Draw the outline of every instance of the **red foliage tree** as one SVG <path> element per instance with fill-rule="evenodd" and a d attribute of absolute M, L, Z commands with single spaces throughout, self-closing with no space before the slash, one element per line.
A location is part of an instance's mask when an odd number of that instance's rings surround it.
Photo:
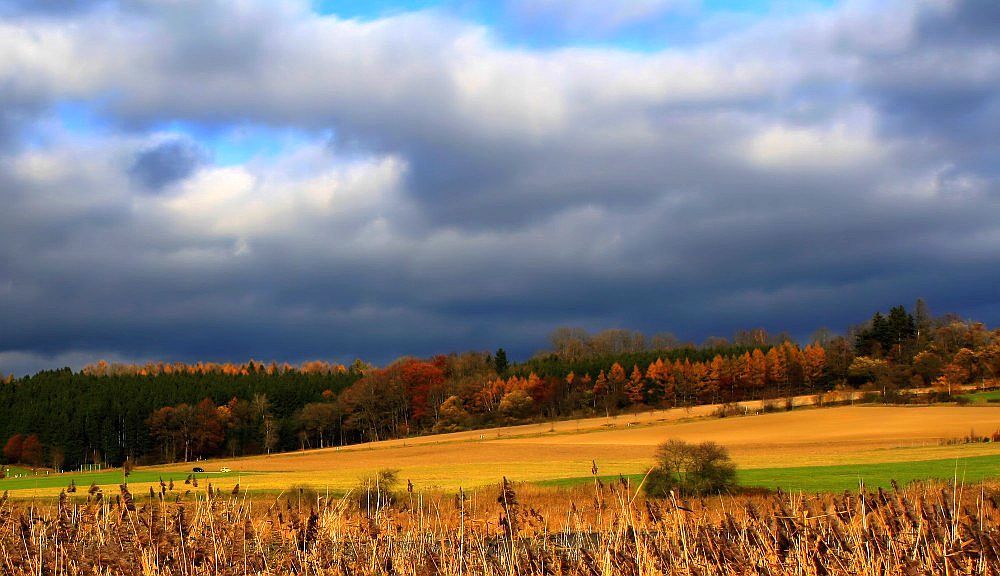
<path fill-rule="evenodd" d="M 445 373 L 442 367 L 443 361 L 429 362 L 411 359 L 404 362 L 398 367 L 397 374 L 402 383 L 410 410 L 410 417 L 417 426 L 432 416 L 436 422 L 438 409 L 446 398 L 444 393 Z"/>
<path fill-rule="evenodd" d="M 9 463 L 17 463 L 22 461 L 22 451 L 24 439 L 23 435 L 19 434 L 16 434 L 9 438 L 3 449 L 3 455 L 5 460 Z"/>
<path fill-rule="evenodd" d="M 209 398 L 204 398 L 195 408 L 195 425 L 193 431 L 193 443 L 196 455 L 204 457 L 216 454 L 225 441 L 226 423 L 222 416 L 225 412 L 220 411 Z"/>
<path fill-rule="evenodd" d="M 32 466 L 41 466 L 44 461 L 43 447 L 37 435 L 31 434 L 24 439 L 21 449 L 21 461 Z"/>

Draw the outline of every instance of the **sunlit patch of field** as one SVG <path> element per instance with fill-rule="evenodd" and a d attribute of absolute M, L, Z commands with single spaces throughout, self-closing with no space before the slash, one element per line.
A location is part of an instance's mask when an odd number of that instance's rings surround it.
<path fill-rule="evenodd" d="M 671 438 L 697 442 L 711 440 L 727 446 L 741 469 L 795 468 L 847 464 L 899 463 L 983 456 L 1000 456 L 1000 444 L 989 443 L 942 445 L 942 440 L 965 437 L 972 431 L 987 436 L 1000 428 L 1000 406 L 928 406 L 920 407 L 851 406 L 809 409 L 727 418 L 696 418 L 699 411 L 674 410 L 624 416 L 521 426 L 364 444 L 348 447 L 233 459 L 223 459 L 197 463 L 210 472 L 229 466 L 234 472 L 223 478 L 209 474 L 206 478 L 224 490 L 239 482 L 248 489 L 277 492 L 298 484 L 341 492 L 359 484 L 359 480 L 382 468 L 397 468 L 404 483 L 409 479 L 418 490 L 470 488 L 492 484 L 504 476 L 517 481 L 533 482 L 588 476 L 595 460 L 601 475 L 638 474 L 648 469 L 657 444 Z M 190 471 L 189 464 L 143 469 L 143 473 Z M 30 493 L 47 494 L 58 489 L 40 488 Z M 135 483 L 137 493 L 148 489 L 146 483 Z"/>

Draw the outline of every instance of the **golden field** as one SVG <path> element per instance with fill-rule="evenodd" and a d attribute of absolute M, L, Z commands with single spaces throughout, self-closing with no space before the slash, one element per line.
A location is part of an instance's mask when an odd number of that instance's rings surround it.
<path fill-rule="evenodd" d="M 703 417 L 679 410 L 474 431 L 300 452 L 204 462 L 200 464 L 210 471 L 229 466 L 235 471 L 256 473 L 242 480 L 244 488 L 281 490 L 295 483 L 340 490 L 356 486 L 359 479 L 380 468 L 395 468 L 418 489 L 456 489 L 495 484 L 502 475 L 517 481 L 536 481 L 589 475 L 593 461 L 597 461 L 601 475 L 639 473 L 648 469 L 656 445 L 671 438 L 697 442 L 711 440 L 726 446 L 741 469 L 906 461 L 1000 454 L 1000 444 L 942 445 L 942 440 L 964 437 L 974 430 L 982 436 L 1000 429 L 1000 408 L 940 406 L 910 407 L 858 406 L 854 407 L 819 408 L 720 419 Z M 164 470 L 188 469 L 190 465 L 175 465 Z"/>
<path fill-rule="evenodd" d="M 532 482 L 589 476 L 595 460 L 601 475 L 644 473 L 649 467 L 656 445 L 670 438 L 696 442 L 712 440 L 727 447 L 740 469 L 771 468 L 920 461 L 975 456 L 1000 455 L 1000 443 L 944 444 L 945 440 L 962 438 L 974 431 L 982 437 L 1000 429 L 1000 406 L 902 406 L 860 405 L 822 408 L 804 407 L 796 410 L 723 418 L 709 417 L 714 407 L 657 411 L 606 418 L 596 418 L 471 431 L 300 452 L 139 468 L 129 483 L 137 493 L 144 493 L 156 474 L 172 473 L 175 478 L 197 465 L 208 471 L 207 479 L 224 490 L 237 483 L 252 491 L 279 491 L 302 485 L 339 492 L 358 486 L 360 480 L 383 468 L 397 469 L 402 482 L 410 481 L 417 490 L 453 490 L 495 485 L 502 476 L 515 481 Z M 56 495 L 62 488 L 51 483 L 20 487 L 11 490 L 16 497 Z M 121 481 L 120 476 L 105 474 L 97 483 L 113 487 Z M 212 477 L 222 467 L 232 468 L 232 475 Z M 92 480 L 81 476 L 77 484 L 87 486 Z M 62 475 L 66 484 L 74 475 Z"/>

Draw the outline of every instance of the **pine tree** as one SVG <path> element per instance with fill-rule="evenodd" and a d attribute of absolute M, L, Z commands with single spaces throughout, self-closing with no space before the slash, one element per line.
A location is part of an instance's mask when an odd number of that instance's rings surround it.
<path fill-rule="evenodd" d="M 494 367 L 497 374 L 503 374 L 507 371 L 509 364 L 506 352 L 503 347 L 498 348 L 494 356 Z"/>

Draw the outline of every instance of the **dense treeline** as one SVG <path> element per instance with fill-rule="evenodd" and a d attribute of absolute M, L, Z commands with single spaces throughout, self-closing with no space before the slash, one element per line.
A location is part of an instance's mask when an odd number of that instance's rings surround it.
<path fill-rule="evenodd" d="M 710 362 L 716 356 L 731 357 L 753 352 L 758 349 L 765 353 L 773 346 L 769 344 L 743 345 L 700 347 L 688 346 L 676 348 L 633 351 L 576 358 L 568 358 L 553 352 L 539 355 L 521 364 L 515 366 L 510 370 L 514 375 L 525 376 L 535 374 L 542 377 L 565 376 L 571 372 L 579 374 L 596 374 L 602 371 L 609 371 L 615 363 L 625 366 L 647 366 L 657 360 L 704 363 Z"/>
<path fill-rule="evenodd" d="M 278 426 L 276 450 L 296 448 L 293 416 L 303 405 L 322 398 L 324 391 L 341 392 L 361 376 L 357 371 L 314 372 L 286 369 L 250 363 L 238 371 L 181 369 L 173 366 L 160 372 L 147 373 L 118 365 L 102 371 L 99 364 L 76 373 L 68 369 L 46 371 L 0 385 L 0 440 L 19 434 L 36 434 L 47 449 L 42 457 L 19 460 L 26 464 L 73 468 L 85 463 L 121 464 L 125 458 L 155 457 L 163 451 L 150 433 L 150 417 L 159 408 L 181 404 L 196 405 L 207 398 L 213 406 L 225 406 L 235 397 L 266 406 L 265 414 Z M 222 444 L 225 453 L 242 454 L 263 451 L 263 433 L 258 425 L 240 445 Z"/>
<path fill-rule="evenodd" d="M 920 301 L 912 314 L 900 305 L 837 337 L 822 329 L 803 347 L 785 335 L 772 336 L 761 330 L 740 332 L 730 341 L 714 337 L 698 347 L 664 334 L 649 338 L 628 330 L 611 330 L 592 335 L 578 329 L 561 329 L 552 334 L 552 348 L 521 364 L 509 364 L 503 348 L 492 354 L 474 352 L 423 359 L 403 358 L 381 369 L 357 361 L 349 368 L 317 361 L 297 366 L 270 364 L 152 364 L 133 366 L 98 362 L 76 373 L 68 369 L 43 372 L 0 385 L 0 434 L 6 461 L 71 469 L 85 463 L 118 465 L 127 460 L 172 461 L 318 447 L 527 421 L 741 400 L 776 398 L 842 387 L 872 387 L 891 400 L 904 388 L 935 386 L 947 397 L 955 386 L 995 381 L 1000 367 L 1000 331 L 949 316 L 934 318 Z"/>

